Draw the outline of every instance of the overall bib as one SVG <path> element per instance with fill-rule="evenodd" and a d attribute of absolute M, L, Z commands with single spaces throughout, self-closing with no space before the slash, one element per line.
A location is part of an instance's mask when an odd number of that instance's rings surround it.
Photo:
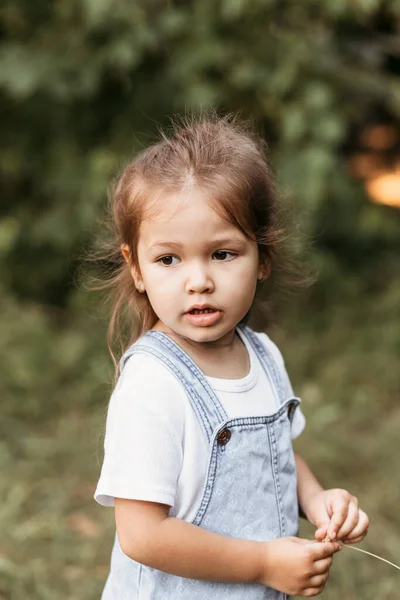
<path fill-rule="evenodd" d="M 268 541 L 284 536 L 296 536 L 298 532 L 298 505 L 296 489 L 296 470 L 291 441 L 291 419 L 300 399 L 284 397 L 284 387 L 279 368 L 274 358 L 248 326 L 240 326 L 241 331 L 252 346 L 268 377 L 279 408 L 274 414 L 230 419 L 201 371 L 187 354 L 165 334 L 158 331 L 149 331 L 127 350 L 121 361 L 121 372 L 127 359 L 134 353 L 150 354 L 162 362 L 184 386 L 207 441 L 209 449 L 209 462 L 201 502 L 192 524 L 222 535 L 257 541 Z M 112 553 L 110 571 L 101 600 L 288 600 L 286 594 L 257 583 L 238 583 L 212 582 L 185 578 L 163 572 L 136 562 L 123 553 L 116 534 Z"/>

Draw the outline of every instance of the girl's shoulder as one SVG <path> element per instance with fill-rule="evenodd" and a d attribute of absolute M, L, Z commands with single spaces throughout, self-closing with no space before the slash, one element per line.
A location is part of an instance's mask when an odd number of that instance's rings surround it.
<path fill-rule="evenodd" d="M 172 435 L 180 439 L 183 434 L 185 424 L 187 403 L 185 392 L 176 379 L 165 366 L 151 355 L 143 354 L 132 354 L 127 360 L 111 395 L 108 407 L 105 444 L 112 436 L 112 431 L 116 428 L 120 430 L 134 422 L 145 430 L 149 425 L 162 427 Z"/>
<path fill-rule="evenodd" d="M 152 392 L 156 393 L 161 392 L 164 396 L 175 395 L 180 388 L 179 382 L 170 370 L 155 356 L 145 353 L 133 353 L 126 358 L 117 383 L 116 389 L 124 387 L 132 390 L 139 391 Z"/>
<path fill-rule="evenodd" d="M 284 359 L 282 354 L 280 350 L 276 344 L 266 332 L 259 332 L 252 329 L 248 327 L 245 327 L 249 330 L 257 337 L 259 341 L 273 356 L 280 366 L 284 366 Z"/>

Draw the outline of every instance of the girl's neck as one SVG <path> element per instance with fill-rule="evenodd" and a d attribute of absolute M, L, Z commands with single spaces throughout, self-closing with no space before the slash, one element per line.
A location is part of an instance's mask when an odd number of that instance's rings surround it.
<path fill-rule="evenodd" d="M 178 344 L 192 359 L 203 372 L 207 376 L 226 379 L 240 379 L 246 376 L 250 370 L 250 359 L 246 348 L 240 337 L 234 329 L 230 332 L 218 340 L 210 342 L 197 342 L 175 333 L 167 328 L 160 321 L 152 328 L 166 334 Z"/>

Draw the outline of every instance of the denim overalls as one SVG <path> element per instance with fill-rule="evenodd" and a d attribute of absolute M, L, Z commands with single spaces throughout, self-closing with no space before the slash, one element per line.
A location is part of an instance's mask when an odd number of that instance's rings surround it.
<path fill-rule="evenodd" d="M 201 426 L 209 447 L 209 463 L 201 503 L 192 524 L 226 536 L 259 541 L 268 541 L 283 536 L 296 536 L 298 532 L 298 509 L 295 462 L 291 442 L 291 419 L 300 399 L 284 397 L 284 389 L 278 365 L 250 328 L 240 325 L 241 331 L 253 347 L 268 377 L 278 401 L 279 410 L 271 415 L 228 419 L 225 411 L 203 374 L 189 356 L 165 334 L 158 331 L 149 331 L 127 350 L 121 360 L 121 372 L 128 358 L 134 353 L 144 353 L 158 358 L 184 386 L 189 400 Z M 157 570 L 134 561 L 122 552 L 116 534 L 111 559 L 111 568 L 101 600 L 286 600 L 289 596 L 261 584 L 214 582 L 184 578 Z"/>

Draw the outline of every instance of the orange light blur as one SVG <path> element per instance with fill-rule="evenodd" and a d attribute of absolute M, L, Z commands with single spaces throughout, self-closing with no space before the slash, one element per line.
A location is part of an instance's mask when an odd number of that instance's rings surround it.
<path fill-rule="evenodd" d="M 371 199 L 374 202 L 391 206 L 400 206 L 400 169 L 395 169 L 397 170 L 369 179 L 366 183 L 366 188 Z"/>

